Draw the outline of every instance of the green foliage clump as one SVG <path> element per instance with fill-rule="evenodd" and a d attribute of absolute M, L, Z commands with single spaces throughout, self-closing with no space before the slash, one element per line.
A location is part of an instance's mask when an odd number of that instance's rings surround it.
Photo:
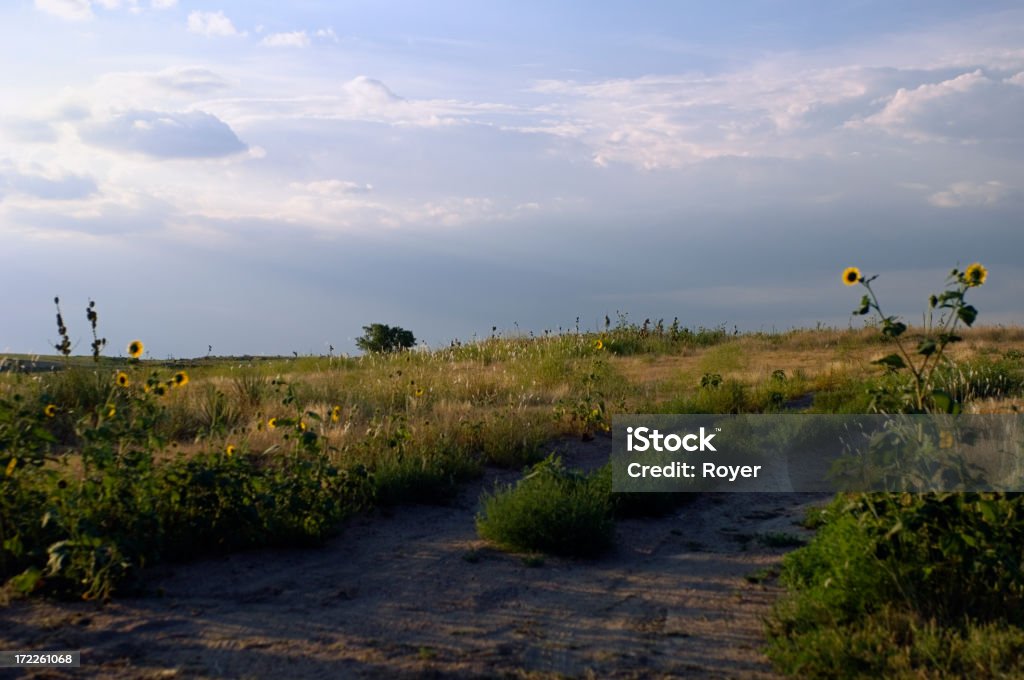
<path fill-rule="evenodd" d="M 611 546 L 614 538 L 614 511 L 608 481 L 599 475 L 588 475 L 565 469 L 558 457 L 552 455 L 532 468 L 531 472 L 513 486 L 496 489 L 482 498 L 482 509 L 477 518 L 477 529 L 480 536 L 504 548 L 526 552 L 538 551 L 558 555 L 585 557 L 596 556 Z"/>
<path fill-rule="evenodd" d="M 769 624 L 770 655 L 784 672 L 815 677 L 847 677 L 859 674 L 895 675 L 921 669 L 954 675 L 968 660 L 948 653 L 953 648 L 974 656 L 985 649 L 984 636 L 996 636 L 992 647 L 1019 655 L 1024 633 L 1024 523 L 1024 496 L 949 493 L 945 494 L 878 494 L 836 499 L 816 520 L 822 524 L 812 543 L 786 556 L 781 579 L 793 593 L 776 606 Z M 1019 656 L 989 657 L 977 677 L 995 676 L 1016 663 Z"/>
<path fill-rule="evenodd" d="M 401 327 L 378 323 L 363 327 L 364 334 L 356 339 L 356 345 L 362 350 L 369 353 L 389 353 L 412 348 L 416 341 L 413 333 Z"/>

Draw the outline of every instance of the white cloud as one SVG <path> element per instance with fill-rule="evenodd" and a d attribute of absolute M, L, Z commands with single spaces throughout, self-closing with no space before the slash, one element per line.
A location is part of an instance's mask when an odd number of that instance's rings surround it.
<path fill-rule="evenodd" d="M 444 99 L 407 99 L 398 95 L 380 80 L 364 76 L 358 76 L 342 84 L 337 94 L 323 94 L 325 87 L 310 95 L 283 97 L 276 93 L 271 96 L 205 100 L 202 107 L 240 124 L 261 121 L 280 121 L 292 119 L 365 121 L 399 126 L 432 127 L 479 123 L 490 124 L 488 117 L 494 115 L 521 115 L 529 112 L 519 107 L 495 103 L 483 103 Z"/>
<path fill-rule="evenodd" d="M 97 186 L 92 177 L 66 172 L 48 172 L 37 166 L 24 170 L 18 168 L 8 161 L 0 161 L 0 202 L 7 193 L 16 193 L 45 200 L 73 200 L 85 198 L 97 193 Z"/>
<path fill-rule="evenodd" d="M 292 32 L 275 33 L 266 36 L 261 42 L 263 45 L 271 47 L 295 47 L 302 48 L 310 46 L 310 39 L 305 31 L 294 31 Z"/>
<path fill-rule="evenodd" d="M 315 33 L 316 37 L 338 43 L 339 39 L 333 28 L 326 28 L 318 29 Z"/>
<path fill-rule="evenodd" d="M 355 182 L 340 180 L 321 180 L 303 184 L 301 183 L 292 183 L 289 187 L 303 192 L 327 196 L 333 195 L 356 194 L 370 193 L 374 187 L 370 184 L 360 184 Z"/>
<path fill-rule="evenodd" d="M 92 144 L 118 151 L 135 152 L 158 158 L 210 158 L 226 156 L 246 151 L 248 147 L 242 142 L 228 125 L 215 116 L 201 111 L 178 113 L 155 111 L 130 111 L 113 116 L 107 120 L 88 123 L 80 129 L 84 140 Z"/>
<path fill-rule="evenodd" d="M 358 108 L 373 109 L 386 108 L 406 101 L 394 93 L 381 81 L 365 76 L 357 76 L 343 85 L 343 89 L 349 96 Z"/>
<path fill-rule="evenodd" d="M 592 161 L 600 167 L 619 162 L 648 169 L 680 167 L 711 158 L 765 156 L 798 157 L 815 149 L 815 145 L 805 140 L 816 138 L 834 126 L 829 119 L 840 115 L 833 110 L 865 98 L 871 74 L 857 67 L 795 71 L 782 64 L 766 63 L 719 75 L 683 74 L 582 82 L 549 80 L 537 82 L 532 90 L 547 97 L 550 102 L 539 109 L 543 120 L 518 130 L 576 139 L 590 148 Z"/>
<path fill-rule="evenodd" d="M 174 8 L 177 4 L 178 0 L 151 0 L 151 7 L 158 10 Z"/>
<path fill-rule="evenodd" d="M 981 183 L 966 181 L 952 184 L 944 191 L 935 193 L 928 197 L 928 202 L 934 206 L 944 208 L 977 207 L 988 207 L 996 205 L 1003 201 L 1009 194 L 1008 187 L 1000 181 L 990 181 Z"/>
<path fill-rule="evenodd" d="M 207 36 L 238 36 L 245 34 L 239 32 L 228 17 L 221 11 L 213 12 L 193 11 L 188 16 L 187 23 L 188 31 Z"/>
<path fill-rule="evenodd" d="M 91 8 L 91 4 L 90 0 L 34 0 L 34 4 L 37 9 L 52 15 L 68 20 L 85 20 L 90 19 L 94 16 Z"/>
<path fill-rule="evenodd" d="M 229 84 L 223 77 L 208 69 L 200 67 L 182 67 L 176 68 L 172 67 L 149 75 L 153 83 L 167 89 L 189 93 L 206 93 L 227 88 Z"/>
<path fill-rule="evenodd" d="M 988 77 L 980 68 L 937 83 L 927 83 L 911 88 L 900 88 L 889 98 L 881 111 L 848 124 L 852 128 L 874 128 L 916 141 L 976 141 L 981 139 L 1022 138 L 1020 121 L 1024 116 L 1024 89 L 1018 87 L 1014 78 L 996 80 Z"/>

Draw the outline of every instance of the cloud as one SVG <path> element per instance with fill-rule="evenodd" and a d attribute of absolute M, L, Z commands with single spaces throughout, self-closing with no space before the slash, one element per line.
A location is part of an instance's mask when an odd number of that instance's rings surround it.
<path fill-rule="evenodd" d="M 260 43 L 270 47 L 292 47 L 303 48 L 308 47 L 311 43 L 310 39 L 305 31 L 295 31 L 291 32 L 277 33 L 267 35 Z"/>
<path fill-rule="evenodd" d="M 219 75 L 209 69 L 196 67 L 186 67 L 182 68 L 170 68 L 151 74 L 152 81 L 162 87 L 172 90 L 190 93 L 205 93 L 226 88 L 229 86 L 226 80 Z"/>
<path fill-rule="evenodd" d="M 406 101 L 394 93 L 381 81 L 362 75 L 349 81 L 343 85 L 343 89 L 359 108 L 372 109 L 386 108 Z"/>
<path fill-rule="evenodd" d="M 97 192 L 97 185 L 91 177 L 69 173 L 50 175 L 39 172 L 21 172 L 8 162 L 2 162 L 0 166 L 0 197 L 8 193 L 16 193 L 46 200 L 73 200 L 87 198 Z"/>
<path fill-rule="evenodd" d="M 944 191 L 935 193 L 928 197 L 928 202 L 934 206 L 944 208 L 979 207 L 989 207 L 1001 203 L 1009 194 L 1008 187 L 1000 181 L 991 181 L 980 183 L 966 181 L 952 184 Z"/>
<path fill-rule="evenodd" d="M 108 10 L 119 9 L 124 4 L 129 8 L 133 10 L 137 10 L 137 0 L 92 0 L 98 5 Z"/>
<path fill-rule="evenodd" d="M 178 0 L 151 0 L 151 7 L 159 10 L 172 8 L 176 6 Z"/>
<path fill-rule="evenodd" d="M 11 135 L 16 143 L 50 143 L 56 141 L 58 137 L 54 128 L 48 121 L 23 118 L 10 118 L 2 124 L 3 129 Z"/>
<path fill-rule="evenodd" d="M 108 120 L 86 124 L 81 131 L 84 140 L 95 145 L 119 151 L 136 152 L 159 158 L 210 158 L 226 156 L 246 151 L 249 147 L 242 142 L 228 125 L 214 115 L 199 111 L 180 113 L 140 110 L 118 114 Z"/>
<path fill-rule="evenodd" d="M 371 192 L 374 187 L 370 184 L 360 184 L 355 182 L 340 180 L 321 180 L 303 184 L 301 183 L 293 183 L 289 186 L 294 189 L 308 193 L 328 196 L 333 195 L 356 194 L 363 194 Z"/>
<path fill-rule="evenodd" d="M 580 82 L 571 80 L 544 80 L 536 82 L 531 91 L 544 96 L 547 102 L 538 108 L 539 122 L 510 129 L 578 140 L 590 149 L 592 162 L 599 166 L 622 163 L 650 170 L 682 167 L 717 157 L 798 157 L 816 150 L 815 139 L 830 132 L 843 118 L 843 108 L 865 100 L 874 80 L 872 71 L 854 66 L 796 70 L 788 64 L 767 62 L 753 64 L 739 70 L 711 75 L 699 73 L 649 76 Z"/>
<path fill-rule="evenodd" d="M 893 135 L 900 136 L 916 141 L 976 141 L 984 139 L 1024 139 L 1024 132 L 1019 124 L 1024 115 L 1024 89 L 1017 84 L 1020 74 L 1008 79 L 994 79 L 986 75 L 981 68 L 940 82 L 922 84 L 913 88 L 900 88 L 889 98 L 881 111 L 849 124 L 851 128 L 876 128 Z"/>
<path fill-rule="evenodd" d="M 228 17 L 221 11 L 214 12 L 192 11 L 187 18 L 187 28 L 191 32 L 209 37 L 214 36 L 243 36 L 245 32 L 239 32 Z"/>
<path fill-rule="evenodd" d="M 339 43 L 339 38 L 333 29 L 329 27 L 327 28 L 318 29 L 315 33 L 315 36 L 322 39 L 329 40 L 335 43 Z"/>
<path fill-rule="evenodd" d="M 34 6 L 39 10 L 66 20 L 85 20 L 93 18 L 93 14 L 90 0 L 34 0 Z"/>

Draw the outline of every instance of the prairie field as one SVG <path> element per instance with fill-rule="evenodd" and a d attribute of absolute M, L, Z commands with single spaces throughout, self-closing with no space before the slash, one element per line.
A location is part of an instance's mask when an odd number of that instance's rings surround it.
<path fill-rule="evenodd" d="M 893 340 L 872 327 L 755 333 L 623 321 L 600 332 L 491 337 L 463 345 L 360 356 L 222 357 L 167 361 L 97 357 L 4 357 L 0 377 L 0 580 L 0 648 L 82 648 L 83 663 L 109 677 L 318 677 L 336 671 L 348 676 L 535 677 L 813 676 L 1004 677 L 1020 672 L 1024 635 L 1012 606 L 1024 593 L 1018 498 L 1010 494 L 835 497 L 791 494 L 613 494 L 607 469 L 612 415 L 631 413 L 865 413 L 880 406 L 876 395 L 902 390 L 898 374 L 872 362 L 891 354 Z M 964 331 L 933 380 L 968 413 L 1019 413 L 1024 403 L 1024 328 L 980 327 Z"/>

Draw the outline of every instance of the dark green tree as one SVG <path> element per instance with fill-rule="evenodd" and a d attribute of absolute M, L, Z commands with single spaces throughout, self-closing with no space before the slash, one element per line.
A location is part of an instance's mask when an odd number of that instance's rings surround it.
<path fill-rule="evenodd" d="M 397 326 L 393 327 L 385 324 L 376 323 L 363 327 L 364 335 L 356 339 L 356 344 L 361 350 L 371 353 L 380 353 L 393 352 L 413 347 L 416 341 L 412 332 Z"/>

